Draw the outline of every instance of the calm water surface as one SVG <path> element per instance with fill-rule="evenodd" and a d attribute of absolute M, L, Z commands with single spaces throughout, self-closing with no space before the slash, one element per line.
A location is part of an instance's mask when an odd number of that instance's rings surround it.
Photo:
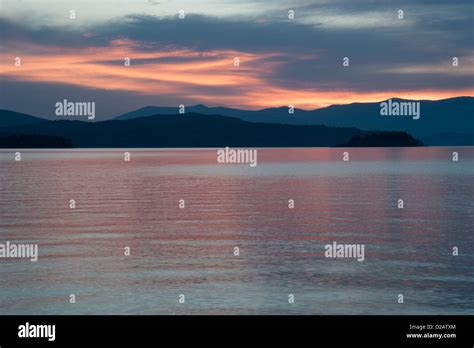
<path fill-rule="evenodd" d="M 35 243 L 39 244 L 39 260 L 35 263 L 22 259 L 0 259 L 0 314 L 474 314 L 474 186 L 474 148 L 410 148 L 406 149 L 350 149 L 350 162 L 342 162 L 342 149 L 258 149 L 258 166 L 216 164 L 216 149 L 131 150 L 131 162 L 123 162 L 123 150 L 24 150 L 21 162 L 15 162 L 13 151 L 0 151 L 0 242 Z M 365 262 L 358 262 L 354 259 L 325 259 L 324 246 L 333 242 L 365 244 Z M 186 294 L 186 304 L 178 304 L 178 294 Z M 69 209 L 69 199 L 76 199 L 76 210 Z M 453 150 L 459 152 L 460 161 L 451 160 Z M 76 304 L 69 304 L 69 294 L 76 294 Z M 288 304 L 288 294 L 295 294 L 295 304 Z M 404 294 L 404 304 L 397 304 L 397 294 Z M 459 257 L 452 256 L 453 245 L 459 247 Z M 405 209 L 397 209 L 397 201 L 404 199 Z M 288 199 L 295 200 L 295 209 L 288 209 Z M 185 199 L 185 210 L 178 207 L 179 199 Z M 124 249 L 131 247 L 131 257 L 124 256 Z M 234 256 L 234 247 L 240 247 L 240 256 Z"/>

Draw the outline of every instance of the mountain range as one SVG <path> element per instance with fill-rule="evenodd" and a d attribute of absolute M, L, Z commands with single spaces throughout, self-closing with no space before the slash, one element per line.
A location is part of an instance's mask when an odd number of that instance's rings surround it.
<path fill-rule="evenodd" d="M 45 139 L 54 137 L 59 143 L 71 144 L 75 147 L 203 147 L 226 146 L 336 146 L 413 146 L 420 143 L 417 139 L 426 145 L 439 146 L 474 146 L 474 97 L 458 97 L 436 101 L 420 101 L 420 119 L 404 116 L 381 116 L 380 103 L 357 103 L 331 106 L 309 111 L 294 108 L 294 113 L 288 113 L 288 107 L 272 108 L 260 110 L 244 110 L 222 107 L 207 107 L 202 104 L 186 107 L 185 114 L 179 114 L 179 107 L 167 107 L 149 106 L 123 114 L 106 121 L 91 122 L 74 120 L 50 120 L 8 110 L 0 110 L 0 136 L 32 143 L 31 137 L 27 139 L 23 136 L 41 136 Z M 393 98 L 395 102 L 411 101 Z"/>
<path fill-rule="evenodd" d="M 288 107 L 272 108 L 257 110 L 243 110 L 221 107 L 207 107 L 201 104 L 185 108 L 186 112 L 190 112 L 210 115 L 215 114 L 238 118 L 245 121 L 263 123 L 277 123 L 297 125 L 323 125 L 337 127 L 354 127 L 362 130 L 403 131 L 408 132 L 426 144 L 442 146 L 447 145 L 474 145 L 474 97 L 457 97 L 438 101 L 424 100 L 417 101 L 397 98 L 392 98 L 392 101 L 403 102 L 420 102 L 420 118 L 416 120 L 405 116 L 380 116 L 381 102 L 367 103 L 358 103 L 335 105 L 313 110 L 294 109 L 294 114 L 288 114 Z M 178 107 L 166 107 L 148 106 L 137 110 L 120 115 L 115 119 L 124 120 L 159 114 L 179 114 Z"/>

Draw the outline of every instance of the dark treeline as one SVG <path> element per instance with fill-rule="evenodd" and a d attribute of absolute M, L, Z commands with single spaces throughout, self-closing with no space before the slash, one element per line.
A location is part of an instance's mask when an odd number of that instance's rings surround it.
<path fill-rule="evenodd" d="M 348 142 L 338 145 L 341 147 L 400 147 L 404 146 L 409 147 L 423 146 L 422 142 L 416 139 L 409 134 L 405 132 L 370 132 L 365 134 L 353 136 Z"/>
<path fill-rule="evenodd" d="M 6 138 L 0 146 L 5 147 L 80 147 L 84 148 L 149 147 L 304 147 L 330 147 L 350 142 L 356 136 L 362 137 L 368 133 L 357 128 L 343 127 L 331 127 L 319 125 L 295 125 L 247 122 L 234 118 L 215 115 L 189 114 L 183 115 L 158 115 L 127 120 L 115 120 L 91 123 L 78 121 L 52 121 L 9 128 L 3 128 L 0 132 L 0 136 L 22 134 L 19 138 Z M 407 143 L 405 138 L 385 132 L 379 132 L 378 137 L 379 146 L 415 146 Z M 389 138 L 386 142 L 382 141 L 386 133 Z M 28 138 L 23 134 L 31 134 Z M 15 144 L 23 146 L 12 146 Z"/>
<path fill-rule="evenodd" d="M 14 135 L 0 136 L 0 148 L 72 148 L 73 146 L 71 140 L 55 136 L 36 135 L 28 134 L 16 134 Z"/>

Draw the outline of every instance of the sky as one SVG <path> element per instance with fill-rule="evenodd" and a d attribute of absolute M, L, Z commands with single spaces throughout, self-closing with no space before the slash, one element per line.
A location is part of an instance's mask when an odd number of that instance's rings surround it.
<path fill-rule="evenodd" d="M 95 102 L 97 119 L 106 119 L 147 105 L 172 106 L 200 104 L 252 109 L 293 105 L 297 108 L 312 109 L 334 104 L 379 101 L 394 97 L 435 100 L 453 97 L 474 95 L 474 6 L 473 0 L 379 0 L 178 0 L 104 0 L 100 1 L 84 0 L 0 0 L 0 108 L 54 118 L 55 103 L 62 100 Z M 123 64 L 126 57 L 130 57 L 130 67 Z M 453 56 L 458 58 L 459 66 L 453 66 Z M 349 58 L 349 66 L 343 66 L 344 57 Z M 21 66 L 14 64 L 17 57 L 21 58 Z M 294 18 L 289 18 L 289 11 L 294 11 Z M 184 18 L 179 18 L 180 11 L 184 11 Z M 75 18 L 71 18 L 71 10 L 75 11 Z"/>

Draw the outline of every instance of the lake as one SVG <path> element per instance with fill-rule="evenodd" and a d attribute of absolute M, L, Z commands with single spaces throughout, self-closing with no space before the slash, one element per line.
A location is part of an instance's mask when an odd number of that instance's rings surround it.
<path fill-rule="evenodd" d="M 474 147 L 446 148 L 340 148 L 258 149 L 258 166 L 216 163 L 216 149 L 21 150 L 21 162 L 14 161 L 14 150 L 0 150 L 0 242 L 38 244 L 39 256 L 37 263 L 26 259 L 0 258 L 0 314 L 474 314 Z M 325 246 L 334 242 L 365 245 L 365 260 L 325 257 Z M 131 151 L 130 163 L 123 160 L 123 151 Z M 459 161 L 452 161 L 452 152 L 459 152 Z M 349 161 L 342 161 L 344 151 L 349 152 Z M 75 200 L 75 209 L 70 208 L 70 200 Z M 453 255 L 453 247 L 458 247 L 458 256 Z M 75 294 L 75 303 L 70 303 L 71 294 Z M 289 209 L 289 200 L 293 200 L 294 207 Z"/>

